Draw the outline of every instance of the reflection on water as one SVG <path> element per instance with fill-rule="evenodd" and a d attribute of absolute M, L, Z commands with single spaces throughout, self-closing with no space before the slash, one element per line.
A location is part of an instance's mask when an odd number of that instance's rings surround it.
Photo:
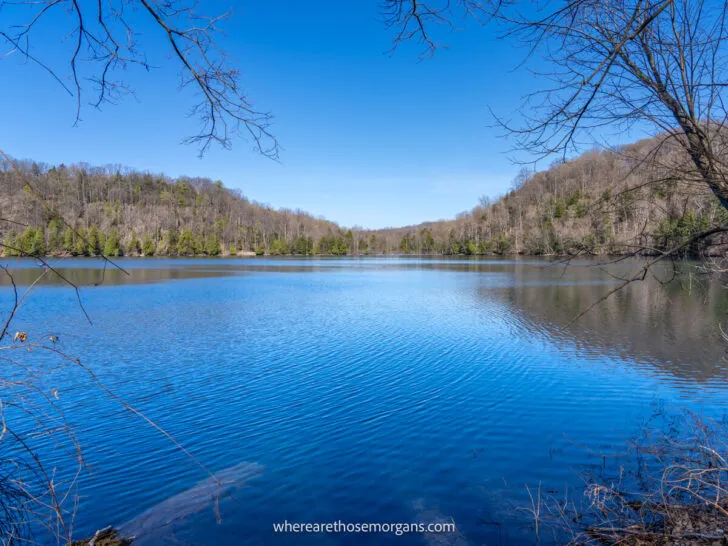
<path fill-rule="evenodd" d="M 595 270 L 588 267 L 569 267 L 557 281 L 534 284 L 534 271 L 515 273 L 512 286 L 497 290 L 479 289 L 482 298 L 498 298 L 519 315 L 533 335 L 549 339 L 553 342 L 566 341 L 573 342 L 585 352 L 600 353 L 654 365 L 663 371 L 682 378 L 702 381 L 724 379 L 728 376 L 728 347 L 721 335 L 721 326 L 728 318 L 728 292 L 720 280 L 697 276 L 688 270 L 684 276 L 664 284 L 651 277 L 643 282 L 632 283 L 605 299 L 615 285 L 608 276 L 602 274 L 601 282 L 594 283 Z M 658 271 L 658 279 L 671 278 L 667 271 Z"/>
<path fill-rule="evenodd" d="M 62 348 L 85 359 L 105 385 L 160 424 L 209 468 L 225 468 L 230 485 L 218 526 L 209 503 L 213 482 L 199 482 L 199 471 L 156 431 L 135 421 L 111 399 L 100 395 L 81 374 L 58 377 L 56 386 L 93 471 L 84 475 L 76 529 L 85 536 L 108 524 L 131 522 L 125 527 L 156 544 L 173 533 L 175 543 L 238 544 L 241 536 L 250 544 L 533 544 L 528 515 L 517 508 L 530 505 L 525 486 L 562 491 L 580 484 L 576 471 L 604 464 L 600 452 L 618 453 L 656 406 L 684 407 L 713 416 L 728 411 L 725 346 L 718 325 L 728 322 L 728 302 L 721 282 L 691 275 L 666 286 L 653 280 L 629 286 L 574 322 L 573 318 L 615 286 L 614 275 L 627 275 L 636 265 L 622 263 L 606 272 L 586 261 L 565 269 L 539 260 L 367 259 L 118 260 L 130 275 L 107 269 L 103 286 L 80 290 L 94 326 L 87 324 L 71 291 L 43 284 L 23 306 L 17 324 L 35 337 L 37 328 L 59 330 Z M 454 518 L 461 534 L 455 536 L 273 535 L 272 522 L 411 522 Z M 85 286 L 100 281 L 103 264 L 93 260 L 58 260 L 64 274 Z M 38 272 L 32 261 L 13 262 L 15 277 L 29 284 Z M 0 304 L 12 296 L 7 286 L 0 288 Z M 266 476 L 239 488 L 262 469 Z"/>
<path fill-rule="evenodd" d="M 53 260 L 49 262 L 52 270 L 28 260 L 18 260 L 9 264 L 14 282 L 20 286 L 27 286 L 40 279 L 39 284 L 43 285 L 62 286 L 71 283 L 80 287 L 89 286 L 111 286 L 141 284 L 175 280 L 228 276 L 242 273 L 234 268 L 187 267 L 183 265 L 168 267 L 154 267 L 151 261 L 147 267 L 138 267 L 144 264 L 135 264 L 125 260 L 114 261 L 119 267 L 105 263 L 99 259 L 78 260 Z M 5 274 L 0 279 L 0 286 L 9 286 L 11 281 Z"/>

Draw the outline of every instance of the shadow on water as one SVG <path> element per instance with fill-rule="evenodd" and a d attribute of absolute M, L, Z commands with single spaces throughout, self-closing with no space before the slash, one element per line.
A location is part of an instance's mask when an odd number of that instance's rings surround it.
<path fill-rule="evenodd" d="M 187 523 L 190 517 L 207 510 L 214 514 L 216 509 L 217 500 L 221 501 L 231 496 L 250 481 L 263 473 L 263 466 L 256 463 L 242 462 L 219 472 L 189 489 L 171 497 L 150 508 L 120 527 L 120 534 L 135 537 L 134 544 L 159 544 L 172 537 Z"/>

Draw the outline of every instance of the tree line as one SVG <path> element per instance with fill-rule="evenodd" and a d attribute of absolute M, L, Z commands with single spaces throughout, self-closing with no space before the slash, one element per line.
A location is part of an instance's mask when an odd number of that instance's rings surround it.
<path fill-rule="evenodd" d="M 509 192 L 496 199 L 482 198 L 478 205 L 452 220 L 426 223 L 416 226 L 375 230 L 349 229 L 299 210 L 277 209 L 247 199 L 237 190 L 225 188 L 222 182 L 203 178 L 182 177 L 175 179 L 112 166 L 100 168 L 86 165 L 52 166 L 31 162 L 19 162 L 23 177 L 5 163 L 0 170 L 2 217 L 0 232 L 4 255 L 129 256 L 311 255 L 424 254 L 455 255 L 519 254 L 535 255 L 620 254 L 639 248 L 645 253 L 660 253 L 713 226 L 728 224 L 728 212 L 707 188 L 700 189 L 688 176 L 681 176 L 681 165 L 689 160 L 679 147 L 667 145 L 657 137 L 626 146 L 592 151 L 539 172 L 522 169 Z M 721 234 L 683 250 L 687 255 L 721 251 Z M 37 193 L 28 191 L 24 177 L 31 181 Z"/>
<path fill-rule="evenodd" d="M 0 234 L 4 255 L 50 255 L 91 256 L 103 254 L 110 256 L 175 256 L 257 254 L 348 254 L 352 246 L 352 232 L 322 218 L 316 218 L 300 210 L 276 209 L 249 200 L 236 190 L 225 188 L 222 182 L 203 178 L 180 177 L 176 179 L 125 169 L 119 166 L 93 167 L 84 164 L 52 166 L 26 161 L 17 163 L 22 175 L 5 162 L 0 167 L 0 185 L 3 189 L 0 199 Z M 30 181 L 35 191 L 29 191 L 25 180 Z"/>

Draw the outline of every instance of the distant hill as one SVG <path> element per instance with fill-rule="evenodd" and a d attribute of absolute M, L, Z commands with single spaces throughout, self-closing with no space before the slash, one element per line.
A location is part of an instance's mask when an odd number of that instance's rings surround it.
<path fill-rule="evenodd" d="M 555 164 L 545 171 L 534 173 L 523 170 L 515 180 L 510 192 L 495 200 L 482 199 L 480 205 L 450 221 L 431 222 L 409 227 L 366 232 L 386 240 L 388 251 L 406 253 L 429 252 L 453 254 L 521 253 L 531 255 L 560 255 L 577 253 L 624 254 L 639 248 L 651 253 L 674 247 L 704 229 L 728 223 L 728 214 L 702 181 L 691 179 L 692 170 L 688 159 L 675 143 L 658 137 L 615 149 L 591 151 L 569 161 Z M 725 240 L 714 237 L 700 247 L 687 247 L 686 252 L 696 254 L 709 246 L 712 252 L 721 253 Z"/>
<path fill-rule="evenodd" d="M 238 191 L 225 188 L 221 181 L 184 177 L 176 179 L 114 167 L 97 168 L 86 165 L 53 166 L 21 161 L 18 166 L 40 196 L 25 189 L 25 181 L 8 163 L 0 164 L 0 235 L 6 256 L 18 253 L 13 248 L 32 254 L 91 255 L 100 253 L 134 255 L 325 254 L 502 254 L 559 255 L 576 253 L 621 254 L 639 247 L 654 252 L 671 247 L 703 229 L 728 222 L 728 214 L 703 184 L 680 175 L 685 159 L 679 149 L 654 138 L 616 149 L 592 151 L 534 174 L 523 170 L 508 193 L 492 202 L 484 198 L 479 205 L 451 220 L 425 223 L 415 226 L 378 230 L 345 230 L 336 224 L 299 210 L 275 209 L 249 200 Z M 711 248 L 720 252 L 722 240 L 712 239 Z M 702 248 L 686 248 L 687 252 L 697 253 Z"/>
<path fill-rule="evenodd" d="M 20 162 L 19 167 L 41 198 L 26 190 L 24 179 L 7 163 L 0 166 L 0 215 L 4 220 L 0 226 L 6 254 L 15 254 L 8 246 L 32 253 L 91 255 L 103 252 L 114 255 L 217 255 L 243 252 L 312 253 L 320 243 L 320 250 L 327 251 L 346 236 L 336 224 L 300 211 L 273 208 L 249 200 L 238 191 L 225 188 L 221 182 L 203 178 L 180 177 L 176 179 L 112 167 L 99 168 L 86 165 L 51 166 L 30 162 Z M 66 227 L 59 217 L 73 228 Z"/>

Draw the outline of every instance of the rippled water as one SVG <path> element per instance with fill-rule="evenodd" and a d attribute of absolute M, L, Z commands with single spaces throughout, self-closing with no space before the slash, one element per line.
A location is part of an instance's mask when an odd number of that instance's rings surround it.
<path fill-rule="evenodd" d="M 537 261 L 380 259 L 249 260 L 119 260 L 129 276 L 90 260 L 60 261 L 61 273 L 80 284 L 84 305 L 94 324 L 87 325 L 72 291 L 52 281 L 37 288 L 19 315 L 19 328 L 58 331 L 65 351 L 80 356 L 106 386 L 160 424 L 224 482 L 217 524 L 209 477 L 156 430 L 124 410 L 80 372 L 69 369 L 57 378 L 60 400 L 78 434 L 89 467 L 81 482 L 82 497 L 76 522 L 79 536 L 113 523 L 138 534 L 140 543 L 231 544 L 426 544 L 425 536 L 273 535 L 272 522 L 399 522 L 454 519 L 462 536 L 428 538 L 436 544 L 527 544 L 535 541 L 528 515 L 517 509 L 529 503 L 525 486 L 561 490 L 579 483 L 578 470 L 603 463 L 600 453 L 621 451 L 643 421 L 659 407 L 686 408 L 717 416 L 728 408 L 726 353 L 718 325 L 728 320 L 728 299 L 722 286 L 691 273 L 671 284 L 641 283 L 617 294 L 574 323 L 572 318 L 615 286 L 614 276 L 634 266 L 624 265 L 605 272 L 585 262 L 566 269 Z M 38 271 L 30 262 L 11 263 L 19 282 L 29 283 Z M 7 302 L 11 289 L 3 286 L 0 295 Z"/>

